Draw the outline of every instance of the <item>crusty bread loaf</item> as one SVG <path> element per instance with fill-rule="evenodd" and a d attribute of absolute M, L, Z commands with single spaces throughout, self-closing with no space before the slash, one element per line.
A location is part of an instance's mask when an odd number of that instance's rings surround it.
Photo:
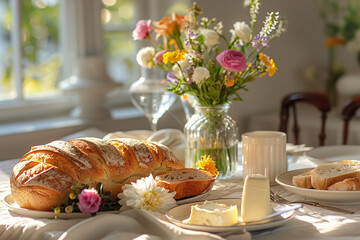
<path fill-rule="evenodd" d="M 23 156 L 13 169 L 10 178 L 11 191 L 15 200 L 20 207 L 29 209 L 50 211 L 55 206 L 67 203 L 71 185 L 74 184 L 81 186 L 81 184 L 87 184 L 91 187 L 95 187 L 98 182 L 103 182 L 104 191 L 110 191 L 114 200 L 116 199 L 118 193 L 122 191 L 123 185 L 134 181 L 151 173 L 155 176 L 161 174 L 170 172 L 171 170 L 184 168 L 184 166 L 166 146 L 158 143 L 127 138 L 120 138 L 105 140 L 94 138 L 82 138 L 69 141 L 55 141 L 45 145 L 33 147 L 32 150 Z"/>
<path fill-rule="evenodd" d="M 293 176 L 292 181 L 293 185 L 298 187 L 307 188 L 313 188 L 312 184 L 311 183 L 311 174 L 312 170 L 311 170 L 295 176 Z"/>
<path fill-rule="evenodd" d="M 165 188 L 172 192 L 176 191 L 175 199 L 179 199 L 187 197 L 195 196 L 206 192 L 210 190 L 215 180 L 214 176 L 204 171 L 199 170 L 190 168 L 185 168 L 183 169 L 178 169 L 166 174 L 158 175 L 155 179 L 157 182 L 157 186 Z"/>
<path fill-rule="evenodd" d="M 343 160 L 337 162 L 326 164 L 321 165 L 315 168 L 311 173 L 311 182 L 312 186 L 316 189 L 320 189 L 324 190 L 329 188 L 328 187 L 347 178 L 360 178 L 360 161 L 354 160 Z"/>
<path fill-rule="evenodd" d="M 360 178 L 347 178 L 342 181 L 336 183 L 328 187 L 328 190 L 335 191 L 356 191 L 360 190 Z"/>

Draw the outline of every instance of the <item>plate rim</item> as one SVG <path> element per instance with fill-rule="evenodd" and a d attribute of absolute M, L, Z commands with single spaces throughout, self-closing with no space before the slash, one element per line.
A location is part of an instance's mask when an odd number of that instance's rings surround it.
<path fill-rule="evenodd" d="M 310 198 L 326 203 L 329 203 L 335 205 L 360 205 L 360 200 L 356 202 L 355 198 L 360 199 L 360 191 L 339 191 L 323 190 L 303 188 L 292 185 L 286 183 L 281 180 L 286 174 L 289 179 L 298 174 L 314 169 L 314 167 L 310 168 L 302 168 L 284 172 L 277 175 L 275 179 L 276 182 L 287 190 L 292 193 L 303 197 Z M 341 195 L 346 200 L 342 201 L 327 199 L 329 201 L 323 200 L 324 196 L 333 195 Z M 311 194 L 320 195 L 319 197 L 313 196 L 308 196 Z"/>
<path fill-rule="evenodd" d="M 9 211 L 16 214 L 16 215 L 24 217 L 37 218 L 42 218 L 55 219 L 55 213 L 52 211 L 46 211 L 34 210 L 22 208 L 18 206 L 15 200 L 11 193 L 8 193 L 10 194 L 6 194 L 3 198 L 2 201 Z M 58 213 L 59 219 L 74 219 L 87 218 L 91 217 L 91 214 L 83 214 L 80 212 L 76 212 L 78 213 Z M 107 211 L 103 212 L 99 212 L 96 214 L 108 214 L 119 213 L 119 211 Z M 16 203 L 17 206 L 12 205 Z"/>
<path fill-rule="evenodd" d="M 6 207 L 8 211 L 10 211 L 15 214 L 21 216 L 35 218 L 45 218 L 54 219 L 56 214 L 52 211 L 46 211 L 34 210 L 23 208 L 17 205 L 17 204 L 14 198 L 11 193 L 6 193 L 2 199 L 2 201 Z M 209 189 L 209 191 L 202 193 L 202 194 L 187 198 L 178 200 L 176 202 L 177 205 L 180 205 L 198 201 L 202 201 L 198 199 L 200 198 L 209 196 L 210 191 Z M 60 219 L 65 219 L 86 218 L 91 217 L 91 214 L 82 214 L 81 212 L 78 212 L 74 213 L 59 213 L 58 215 Z M 114 210 L 116 211 L 111 211 L 99 212 L 96 214 L 115 214 L 121 212 L 118 210 Z M 16 204 L 16 206 L 13 205 Z"/>
<path fill-rule="evenodd" d="M 325 158 L 326 159 L 321 159 L 315 156 L 312 156 L 312 153 L 319 151 L 326 151 L 326 149 L 333 149 L 331 150 L 338 149 L 354 149 L 358 150 L 360 157 L 360 146 L 358 145 L 328 145 L 326 146 L 322 146 L 316 147 L 304 153 L 304 156 L 311 159 L 322 160 L 328 160 Z M 347 160 L 351 160 L 353 159 L 349 159 Z M 359 160 L 360 160 L 360 159 L 356 159 Z M 335 161 L 337 161 L 336 159 Z M 332 160 L 331 162 L 333 162 Z"/>
<path fill-rule="evenodd" d="M 191 208 L 191 206 L 197 203 L 203 203 L 205 200 L 202 201 L 200 201 L 179 205 L 174 207 L 167 211 L 165 215 L 168 220 L 173 224 L 177 226 L 193 230 L 197 230 L 211 232 L 225 232 L 239 230 L 256 231 L 270 228 L 279 226 L 288 222 L 295 216 L 296 210 L 292 210 L 288 212 L 289 216 L 285 217 L 279 216 L 278 220 L 256 224 L 241 225 L 229 226 L 209 226 L 203 225 L 187 224 L 178 219 L 174 218 L 170 215 L 170 212 L 177 208 L 182 208 L 186 207 Z M 219 198 L 217 199 L 209 199 L 209 201 L 216 201 L 220 202 L 224 201 L 238 201 L 241 205 L 241 198 Z M 279 205 L 281 204 L 271 202 L 274 204 Z"/>

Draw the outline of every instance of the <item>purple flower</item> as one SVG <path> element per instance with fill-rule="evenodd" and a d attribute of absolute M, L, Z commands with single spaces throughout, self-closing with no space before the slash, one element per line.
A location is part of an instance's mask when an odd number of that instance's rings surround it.
<path fill-rule="evenodd" d="M 96 213 L 99 209 L 99 207 L 101 203 L 101 199 L 97 191 L 93 188 L 91 189 L 84 189 L 80 194 L 78 197 L 79 198 L 79 202 L 77 204 L 80 210 L 83 214 L 92 213 Z"/>
<path fill-rule="evenodd" d="M 136 28 L 133 30 L 132 35 L 134 40 L 141 40 L 148 36 L 150 31 L 150 28 L 151 20 L 141 20 L 136 24 Z"/>
<path fill-rule="evenodd" d="M 160 51 L 155 54 L 155 59 L 154 59 L 156 66 L 158 63 L 162 63 L 163 61 L 163 53 L 164 55 L 167 51 L 168 53 L 168 50 L 162 50 Z"/>
<path fill-rule="evenodd" d="M 194 39 L 199 35 L 197 33 L 193 33 L 191 29 L 188 29 L 187 36 L 188 34 L 189 38 Z"/>
<path fill-rule="evenodd" d="M 190 84 L 194 81 L 193 80 L 192 78 L 188 78 L 187 83 Z"/>
<path fill-rule="evenodd" d="M 257 49 L 258 53 L 263 47 L 269 47 L 268 41 L 268 37 L 264 36 L 262 36 L 259 34 L 258 34 L 253 38 L 252 42 L 252 46 Z"/>
<path fill-rule="evenodd" d="M 225 50 L 219 54 L 216 58 L 216 59 L 223 68 L 227 70 L 235 72 L 239 72 L 243 71 L 246 67 L 246 60 L 244 55 L 240 51 L 232 50 Z"/>
<path fill-rule="evenodd" d="M 178 83 L 178 81 L 172 72 L 168 72 L 167 77 L 168 82 L 170 82 L 176 84 Z"/>

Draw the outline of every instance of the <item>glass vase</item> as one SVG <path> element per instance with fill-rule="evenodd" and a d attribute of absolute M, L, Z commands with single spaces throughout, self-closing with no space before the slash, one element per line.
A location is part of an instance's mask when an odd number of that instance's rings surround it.
<path fill-rule="evenodd" d="M 164 114 L 172 106 L 176 99 L 176 95 L 174 93 L 167 91 L 167 81 L 164 76 L 164 72 L 162 69 L 154 68 L 142 68 L 142 73 L 140 79 L 132 84 L 129 89 L 130 94 L 132 102 L 139 110 L 143 112 L 145 116 L 149 119 L 152 131 L 157 131 L 157 125 L 158 121 Z"/>
<path fill-rule="evenodd" d="M 219 173 L 218 179 L 225 179 L 231 177 L 235 172 L 238 162 L 238 129 L 236 123 L 228 114 L 230 103 L 211 107 L 195 105 L 195 113 L 185 125 L 184 130 L 186 141 L 185 166 L 191 168 L 196 168 L 196 163 L 200 158 L 202 156 L 211 156 L 215 163 Z"/>

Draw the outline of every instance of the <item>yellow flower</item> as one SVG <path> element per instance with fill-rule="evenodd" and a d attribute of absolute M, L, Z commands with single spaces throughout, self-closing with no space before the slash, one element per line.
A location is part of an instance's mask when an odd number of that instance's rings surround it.
<path fill-rule="evenodd" d="M 325 46 L 326 48 L 330 48 L 334 47 L 338 45 L 342 45 L 346 43 L 346 40 L 344 38 L 333 36 L 329 37 L 328 37 L 325 42 Z"/>
<path fill-rule="evenodd" d="M 266 54 L 260 53 L 259 52 L 259 57 L 258 57 L 266 66 L 270 66 L 270 64 L 268 56 L 264 55 Z"/>
<path fill-rule="evenodd" d="M 172 38 L 169 42 L 169 45 L 176 45 L 176 41 L 173 39 Z"/>
<path fill-rule="evenodd" d="M 229 87 L 233 86 L 234 84 L 234 78 L 227 78 L 225 81 L 225 85 Z"/>
<path fill-rule="evenodd" d="M 199 157 L 202 159 L 196 163 L 197 167 L 208 172 L 214 176 L 220 175 L 215 165 L 215 163 L 210 156 L 211 155 L 207 156 L 206 155 Z"/>
<path fill-rule="evenodd" d="M 181 97 L 181 99 L 186 100 L 187 99 L 187 95 L 185 94 L 184 93 Z"/>
<path fill-rule="evenodd" d="M 76 196 L 75 193 L 70 193 L 69 196 L 70 199 L 73 200 L 77 197 Z"/>
<path fill-rule="evenodd" d="M 72 213 L 73 211 L 73 206 L 70 205 L 66 207 L 65 210 L 66 213 Z"/>
<path fill-rule="evenodd" d="M 54 212 L 55 214 L 59 214 L 61 210 L 60 211 L 60 207 L 56 207 L 55 209 L 54 207 Z"/>
<path fill-rule="evenodd" d="M 177 49 L 176 51 L 170 52 L 166 52 L 163 56 L 163 63 L 166 64 L 169 62 L 171 63 L 175 63 L 179 61 L 183 61 L 184 60 L 184 56 L 186 51 Z"/>
<path fill-rule="evenodd" d="M 269 75 L 271 78 L 273 75 L 278 69 L 275 64 L 273 60 L 274 59 L 271 59 L 270 64 L 270 65 L 266 70 L 266 71 Z"/>

